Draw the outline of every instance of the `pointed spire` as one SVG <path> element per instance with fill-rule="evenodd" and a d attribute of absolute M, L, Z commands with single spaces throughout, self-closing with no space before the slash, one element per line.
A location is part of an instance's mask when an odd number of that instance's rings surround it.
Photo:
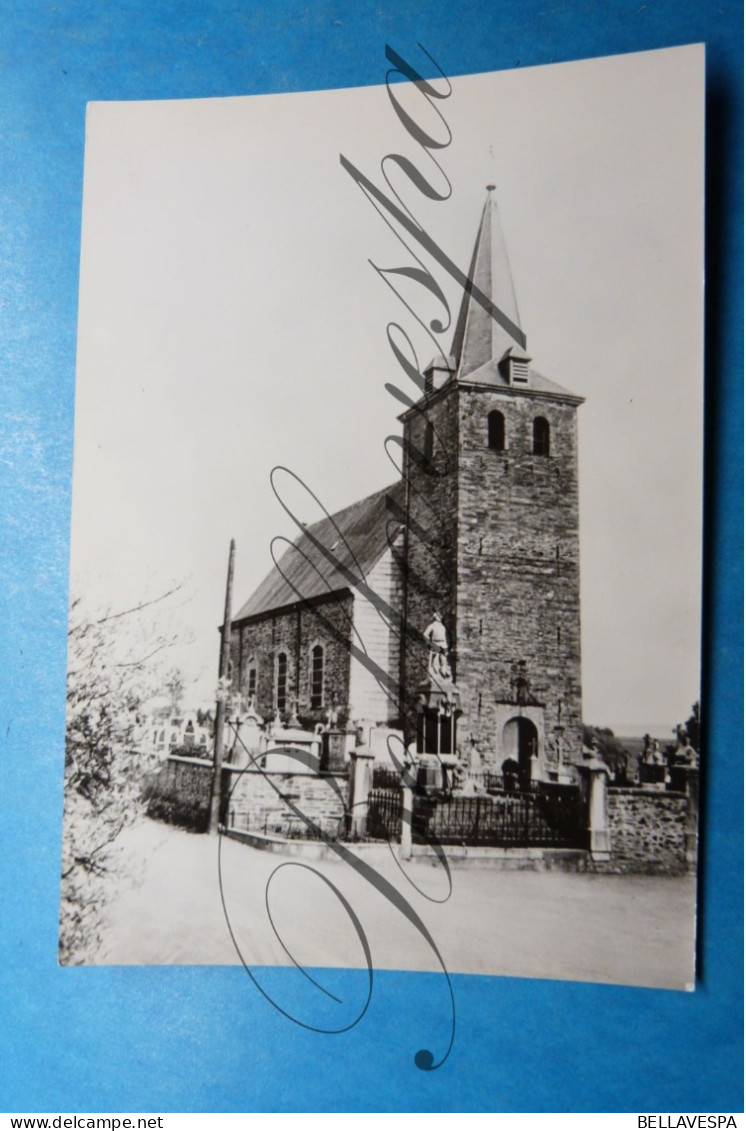
<path fill-rule="evenodd" d="M 493 185 L 487 185 L 488 194 L 483 211 L 468 275 L 471 284 L 464 292 L 455 329 L 451 353 L 455 359 L 458 376 L 464 377 L 490 362 L 499 363 L 510 349 L 525 357 L 526 336 L 522 333 L 505 241 L 502 231 Z"/>

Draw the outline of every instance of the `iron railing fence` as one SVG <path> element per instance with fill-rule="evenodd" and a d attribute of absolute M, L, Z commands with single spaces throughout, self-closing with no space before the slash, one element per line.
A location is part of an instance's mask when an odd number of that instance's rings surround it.
<path fill-rule="evenodd" d="M 585 810 L 578 787 L 543 784 L 528 792 L 504 791 L 489 797 L 457 794 L 445 799 L 414 798 L 412 836 L 415 843 L 438 842 L 445 845 L 499 846 L 510 847 L 586 847 Z"/>
<path fill-rule="evenodd" d="M 402 775 L 395 769 L 384 766 L 374 766 L 372 776 L 372 786 L 373 790 L 398 790 L 402 784 Z"/>
<path fill-rule="evenodd" d="M 487 795 L 454 794 L 450 796 L 430 797 L 414 794 L 412 801 L 412 839 L 414 843 L 428 844 L 516 847 L 585 847 L 587 838 L 584 804 L 577 786 L 540 783 L 530 791 L 500 791 Z M 374 788 L 369 795 L 364 833 L 353 834 L 349 814 L 313 817 L 310 825 L 294 813 L 279 810 L 228 814 L 228 824 L 238 830 L 291 840 L 340 841 L 356 838 L 400 842 L 402 826 L 402 792 L 400 788 Z"/>
<path fill-rule="evenodd" d="M 371 839 L 379 839 L 399 842 L 401 835 L 402 794 L 400 789 L 379 789 L 371 790 L 368 801 L 367 826 L 367 836 Z"/>

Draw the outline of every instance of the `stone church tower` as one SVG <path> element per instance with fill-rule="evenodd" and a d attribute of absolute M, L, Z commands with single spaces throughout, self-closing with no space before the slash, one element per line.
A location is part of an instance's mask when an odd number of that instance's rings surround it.
<path fill-rule="evenodd" d="M 402 712 L 405 727 L 411 734 L 418 685 L 426 668 L 427 646 L 419 637 L 436 609 L 442 614 L 451 644 L 451 663 L 460 694 L 459 744 L 463 754 L 499 770 L 506 758 L 517 760 L 524 785 L 533 777 L 555 778 L 566 764 L 579 761 L 582 752 L 577 442 L 576 410 L 583 400 L 534 371 L 521 325 L 494 194 L 489 190 L 468 275 L 474 285 L 463 295 L 450 358 L 434 362 L 425 372 L 423 396 L 404 415 L 405 562 L 403 619 L 406 627 L 401 658 Z"/>

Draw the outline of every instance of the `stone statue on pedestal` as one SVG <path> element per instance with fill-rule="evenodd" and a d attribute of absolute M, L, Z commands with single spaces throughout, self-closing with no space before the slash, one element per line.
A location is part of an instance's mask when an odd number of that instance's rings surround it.
<path fill-rule="evenodd" d="M 439 612 L 435 610 L 432 620 L 423 633 L 429 645 L 428 668 L 428 676 L 440 680 L 452 680 L 452 673 L 448 658 L 448 639 L 446 629 Z"/>

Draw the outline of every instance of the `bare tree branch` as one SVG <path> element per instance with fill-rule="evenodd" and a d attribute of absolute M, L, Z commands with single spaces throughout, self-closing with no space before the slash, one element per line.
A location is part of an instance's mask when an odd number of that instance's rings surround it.
<path fill-rule="evenodd" d="M 93 625 L 100 625 L 140 611 L 163 601 L 174 594 L 184 588 L 184 582 L 181 582 L 171 589 L 155 598 L 141 603 L 131 608 L 113 614 L 109 614 L 94 621 Z"/>
<path fill-rule="evenodd" d="M 162 644 L 151 652 L 145 656 L 133 661 L 120 662 L 115 665 L 118 668 L 135 668 L 140 667 L 155 656 L 160 653 L 175 645 L 176 641 Z"/>

